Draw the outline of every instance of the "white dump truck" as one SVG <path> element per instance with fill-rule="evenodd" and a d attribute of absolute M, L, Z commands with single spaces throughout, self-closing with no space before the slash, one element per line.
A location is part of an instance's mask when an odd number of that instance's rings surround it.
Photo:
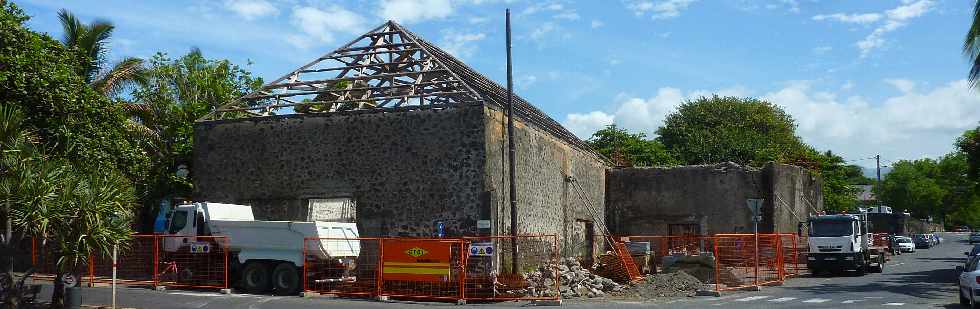
<path fill-rule="evenodd" d="M 336 263 L 339 269 L 352 265 L 360 253 L 356 223 L 327 222 L 261 221 L 255 220 L 250 206 L 204 202 L 176 206 L 168 216 L 167 233 L 161 249 L 171 253 L 183 250 L 199 250 L 203 246 L 221 244 L 221 242 L 209 242 L 209 238 L 196 236 L 227 236 L 226 250 L 229 254 L 229 284 L 240 287 L 251 293 L 264 293 L 273 292 L 280 295 L 296 294 L 302 286 L 302 268 L 304 264 L 304 243 L 306 247 L 306 255 L 320 263 Z M 305 241 L 308 238 L 326 238 L 330 239 Z M 338 278 L 348 274 L 338 273 Z"/>
<path fill-rule="evenodd" d="M 863 275 L 867 272 L 882 272 L 886 259 L 887 247 L 875 245 L 866 213 L 856 214 L 822 215 L 810 217 L 808 221 L 809 227 L 807 266 L 814 273 L 825 271 L 837 273 L 847 270 L 854 270 Z"/>

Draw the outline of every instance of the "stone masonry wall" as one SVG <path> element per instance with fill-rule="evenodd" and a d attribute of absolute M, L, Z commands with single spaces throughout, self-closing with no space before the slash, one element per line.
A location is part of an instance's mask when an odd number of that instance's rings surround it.
<path fill-rule="evenodd" d="M 778 164 L 770 164 L 764 169 L 771 179 L 772 191 L 770 200 L 766 203 L 774 212 L 776 231 L 784 233 L 795 233 L 799 231 L 799 222 L 805 222 L 809 216 L 814 215 L 823 209 L 823 198 L 820 179 L 801 167 Z"/>
<path fill-rule="evenodd" d="M 518 194 L 518 231 L 522 234 L 557 234 L 564 256 L 588 256 L 590 249 L 586 235 L 603 235 L 598 229 L 605 217 L 604 212 L 605 191 L 604 187 L 606 166 L 598 156 L 567 144 L 540 130 L 517 119 L 515 123 L 515 146 L 517 159 L 516 170 Z M 510 217 L 506 113 L 488 106 L 484 111 L 486 124 L 485 139 L 487 150 L 485 182 L 493 212 L 492 234 L 508 235 L 510 231 Z M 565 179 L 570 175 L 576 178 L 583 193 L 591 202 L 598 213 L 599 224 L 596 224 L 592 214 L 588 211 L 586 199 L 580 197 L 575 186 Z M 601 250 L 596 243 L 591 250 Z M 586 226 L 591 226 L 593 231 L 587 231 Z"/>
<path fill-rule="evenodd" d="M 447 236 L 476 235 L 476 220 L 489 218 L 489 209 L 483 198 L 486 155 L 482 105 L 441 109 L 429 109 L 382 113 L 346 113 L 315 115 L 292 115 L 198 123 L 195 127 L 195 157 L 192 170 L 196 200 L 205 201 L 252 204 L 258 220 L 304 220 L 307 216 L 307 198 L 352 197 L 355 201 L 359 229 L 362 236 L 433 236 L 437 220 L 444 222 Z"/>

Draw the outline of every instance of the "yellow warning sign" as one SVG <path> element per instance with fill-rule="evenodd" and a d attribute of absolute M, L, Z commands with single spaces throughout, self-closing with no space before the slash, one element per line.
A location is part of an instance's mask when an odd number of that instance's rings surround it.
<path fill-rule="evenodd" d="M 405 251 L 406 254 L 413 257 L 419 257 L 424 255 L 428 253 L 428 251 L 422 248 L 417 247 L 413 247 Z"/>

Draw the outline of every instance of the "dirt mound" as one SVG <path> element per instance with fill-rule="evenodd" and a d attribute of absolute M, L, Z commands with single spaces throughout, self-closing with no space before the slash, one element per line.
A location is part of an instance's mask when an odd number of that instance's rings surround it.
<path fill-rule="evenodd" d="M 645 279 L 632 285 L 625 291 L 617 296 L 628 298 L 647 299 L 656 298 L 671 297 L 694 296 L 697 290 L 703 289 L 705 286 L 699 279 L 683 271 L 675 271 L 677 272 L 654 274 L 648 275 Z"/>

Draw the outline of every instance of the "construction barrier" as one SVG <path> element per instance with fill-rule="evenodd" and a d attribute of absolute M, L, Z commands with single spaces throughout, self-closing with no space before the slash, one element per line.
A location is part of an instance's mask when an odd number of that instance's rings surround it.
<path fill-rule="evenodd" d="M 542 236 L 503 236 L 468 238 L 468 251 L 466 259 L 464 289 L 465 300 L 501 301 L 508 300 L 555 300 L 559 299 L 559 271 L 560 257 L 558 249 L 558 238 L 554 235 Z"/>
<path fill-rule="evenodd" d="M 307 292 L 356 297 L 374 297 L 381 296 L 398 299 L 459 300 L 557 300 L 560 296 L 558 292 L 558 253 L 557 236 L 518 236 L 430 239 L 402 238 L 308 238 L 304 240 L 303 291 Z M 349 256 L 326 256 L 325 252 L 345 252 L 350 252 Z M 517 268 L 514 272 L 513 253 L 516 244 Z"/>
<path fill-rule="evenodd" d="M 805 237 L 800 237 L 796 234 L 778 234 L 782 245 L 783 259 L 785 269 L 784 270 L 785 277 L 801 276 L 807 272 L 806 259 L 806 252 L 808 251 L 808 247 Z"/>
<path fill-rule="evenodd" d="M 116 284 L 133 285 L 203 288 L 228 288 L 228 262 L 229 254 L 226 250 L 229 240 L 225 237 L 215 236 L 183 237 L 164 235 L 133 235 L 131 241 L 118 245 L 116 262 Z M 74 271 L 81 276 L 80 280 L 91 285 L 98 283 L 108 283 L 112 282 L 113 262 L 111 254 L 91 254 Z M 35 238 L 32 242 L 32 266 L 36 271 L 36 277 L 42 279 L 53 279 L 58 272 L 57 261 L 59 255 L 56 247 Z"/>

